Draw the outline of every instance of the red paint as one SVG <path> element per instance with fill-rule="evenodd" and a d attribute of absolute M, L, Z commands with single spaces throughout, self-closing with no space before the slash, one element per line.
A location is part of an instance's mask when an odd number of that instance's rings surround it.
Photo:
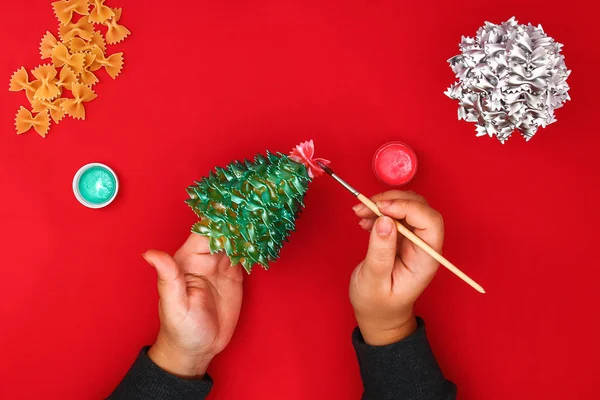
<path fill-rule="evenodd" d="M 109 6 L 123 8 L 122 22 L 133 34 L 109 52 L 124 52 L 124 71 L 115 81 L 99 70 L 98 99 L 86 104 L 86 121 L 65 119 L 42 140 L 34 131 L 18 136 L 14 132 L 14 114 L 27 101 L 24 92 L 7 92 L 10 75 L 22 65 L 32 69 L 41 63 L 38 44 L 45 31 L 58 29 L 49 0 L 3 1 L 0 45 L 0 400 L 92 400 L 105 398 L 129 368 L 140 347 L 153 342 L 158 330 L 156 275 L 140 255 L 150 247 L 175 252 L 197 219 L 185 203 L 186 187 L 214 167 L 267 150 L 286 154 L 300 142 L 313 138 L 317 156 L 332 160 L 332 169 L 367 196 L 389 188 L 377 181 L 371 167 L 374 150 L 398 134 L 419 152 L 419 173 L 409 186 L 443 214 L 446 227 L 445 256 L 487 289 L 482 296 L 441 267 L 416 307 L 426 321 L 429 339 L 445 374 L 459 385 L 459 400 L 596 400 L 600 349 L 598 239 L 600 184 L 600 140 L 597 107 L 599 52 L 591 51 L 588 38 L 597 37 L 597 2 L 583 1 L 568 6 L 556 0 L 511 0 L 479 2 L 364 0 L 159 1 L 107 0 Z M 349 274 L 365 255 L 368 238 L 351 209 L 357 200 L 328 176 L 312 181 L 295 231 L 269 272 L 256 267 L 244 280 L 244 305 L 233 343 L 209 367 L 216 384 L 209 400 L 337 400 L 360 399 L 362 387 L 350 336 L 355 323 L 348 297 Z M 456 79 L 445 60 L 457 53 L 461 35 L 473 35 L 485 21 L 503 22 L 517 9 L 520 23 L 542 24 L 545 31 L 563 44 L 574 100 L 555 112 L 558 122 L 540 130 L 529 143 L 515 136 L 502 146 L 496 139 L 475 137 L 475 125 L 457 120 L 456 104 L 442 93 Z M 111 205 L 98 211 L 82 207 L 71 193 L 72 179 L 79 166 L 96 160 L 112 166 L 120 179 L 120 193 Z"/>
<path fill-rule="evenodd" d="M 377 177 L 383 182 L 392 186 L 398 186 L 406 184 L 412 180 L 416 173 L 418 162 L 415 152 L 406 144 L 399 142 L 390 142 L 381 146 L 375 153 L 373 157 L 373 169 Z"/>
<path fill-rule="evenodd" d="M 315 158 L 314 155 L 315 152 L 313 139 L 302 143 L 301 143 L 292 149 L 290 153 L 289 158 L 296 162 L 304 164 L 306 167 L 310 178 L 322 176 L 324 172 L 318 163 L 321 163 L 326 166 L 330 164 L 330 161 L 322 158 Z"/>

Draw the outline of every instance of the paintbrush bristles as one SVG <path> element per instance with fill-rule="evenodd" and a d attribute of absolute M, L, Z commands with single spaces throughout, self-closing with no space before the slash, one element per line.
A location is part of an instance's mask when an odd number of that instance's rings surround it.
<path fill-rule="evenodd" d="M 319 161 L 317 161 L 317 163 L 321 169 L 325 172 L 330 175 L 333 175 L 333 171 L 326 165 L 323 163 Z"/>

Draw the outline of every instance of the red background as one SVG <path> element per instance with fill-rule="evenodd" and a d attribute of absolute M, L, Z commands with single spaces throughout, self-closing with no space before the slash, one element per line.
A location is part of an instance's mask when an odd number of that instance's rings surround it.
<path fill-rule="evenodd" d="M 109 5 L 123 7 L 122 22 L 134 33 L 127 41 L 109 49 L 125 52 L 125 69 L 115 82 L 103 73 L 85 122 L 66 119 L 43 140 L 33 131 L 18 137 L 14 132 L 14 116 L 26 95 L 0 90 L 0 217 L 2 258 L 0 264 L 0 399 L 99 399 L 108 395 L 132 363 L 140 347 L 153 342 L 158 326 L 155 272 L 140 257 L 148 247 L 174 251 L 183 243 L 195 218 L 184 203 L 186 186 L 215 167 L 268 149 L 286 152 L 299 141 L 314 138 L 318 155 L 333 160 L 333 168 L 369 195 L 386 189 L 370 171 L 373 151 L 389 139 L 408 142 L 419 155 L 419 172 L 408 188 L 426 196 L 444 215 L 447 228 L 446 256 L 488 289 L 482 296 L 443 269 L 417 304 L 419 313 L 427 320 L 431 343 L 447 376 L 459 385 L 459 399 L 579 399 L 597 397 L 598 323 L 596 319 L 598 291 L 597 248 L 598 204 L 598 65 L 596 12 L 575 2 L 521 1 L 484 2 L 412 1 L 205 1 L 149 2 L 110 0 Z M 349 336 L 355 324 L 347 295 L 348 276 L 364 254 L 368 240 L 350 209 L 355 200 L 327 177 L 313 182 L 298 229 L 270 271 L 257 269 L 246 281 L 242 316 L 232 343 L 210 367 L 216 382 L 211 399 L 358 399 L 362 388 Z M 457 104 L 442 94 L 455 79 L 445 60 L 457 53 L 461 35 L 473 35 L 486 19 L 498 23 L 515 15 L 520 22 L 542 23 L 546 31 L 564 45 L 573 100 L 557 112 L 558 122 L 540 131 L 529 144 L 515 134 L 504 146 L 490 138 L 475 138 L 474 125 L 456 119 Z M 0 76 L 7 86 L 12 72 L 22 65 L 30 69 L 39 64 L 38 43 L 45 31 L 58 29 L 48 0 L 3 2 L 0 30 Z M 116 201 L 104 210 L 89 210 L 78 204 L 71 191 L 72 177 L 81 165 L 96 161 L 107 163 L 117 171 L 122 187 Z"/>

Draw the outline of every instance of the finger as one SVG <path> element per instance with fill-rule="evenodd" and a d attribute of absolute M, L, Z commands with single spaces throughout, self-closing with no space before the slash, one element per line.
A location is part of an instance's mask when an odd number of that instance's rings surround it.
<path fill-rule="evenodd" d="M 396 265 L 394 273 L 398 273 L 403 269 L 410 271 L 413 276 L 419 278 L 423 284 L 423 288 L 425 288 L 433 278 L 437 271 L 439 266 L 439 262 L 428 256 L 423 258 L 413 259 L 419 261 L 412 262 L 407 264 L 401 263 L 401 265 Z M 399 254 L 408 254 L 412 251 L 423 254 L 425 254 L 422 250 L 417 247 L 410 241 L 407 239 L 400 243 L 398 248 Z"/>
<path fill-rule="evenodd" d="M 404 219 L 409 226 L 414 228 L 413 232 L 437 251 L 440 251 L 443 243 L 444 231 L 443 220 L 441 214 L 424 203 L 409 199 L 399 199 L 391 201 L 380 201 L 377 204 L 381 211 L 386 215 L 399 220 Z"/>
<path fill-rule="evenodd" d="M 363 229 L 368 232 L 371 232 L 376 220 L 377 219 L 362 219 L 360 224 L 359 222 L 359 224 L 362 228 Z M 405 240 L 409 240 L 402 235 L 397 235 L 397 252 L 401 245 L 403 245 Z M 405 223 L 403 223 L 403 225 L 408 225 Z M 409 227 L 409 229 L 411 229 L 412 230 L 413 229 Z"/>
<path fill-rule="evenodd" d="M 377 194 L 370 199 L 375 202 L 386 200 L 407 199 L 418 201 L 423 203 L 428 204 L 424 197 L 412 191 L 391 190 Z"/>
<path fill-rule="evenodd" d="M 378 285 L 391 281 L 391 275 L 396 258 L 397 234 L 393 220 L 388 217 L 380 217 L 371 232 L 369 246 L 362 270 L 362 274 L 364 278 L 369 284 Z"/>
<path fill-rule="evenodd" d="M 371 231 L 376 221 L 376 218 L 370 218 L 366 219 L 361 219 L 359 222 L 359 226 L 360 224 L 361 228 L 369 232 Z M 402 220 L 403 221 L 397 221 L 413 232 L 414 228 L 406 223 L 406 222 Z M 403 237 L 401 234 L 398 238 L 400 241 Z"/>
<path fill-rule="evenodd" d="M 157 273 L 158 281 L 158 290 L 160 298 L 167 308 L 179 305 L 186 301 L 186 281 L 179 267 L 173 258 L 169 255 L 161 251 L 154 250 L 150 250 L 142 255 L 148 263 L 154 267 Z"/>
<path fill-rule="evenodd" d="M 359 224 L 362 228 L 363 229 L 370 232 L 372 229 L 375 223 L 376 219 L 374 218 L 364 218 L 359 221 Z"/>
<path fill-rule="evenodd" d="M 224 251 L 219 254 L 220 259 L 218 261 L 218 271 L 228 277 L 236 281 L 242 282 L 243 278 L 243 269 L 240 263 L 236 266 L 232 266 L 229 258 Z"/>
<path fill-rule="evenodd" d="M 426 204 L 428 204 L 424 197 L 412 191 L 407 191 L 393 190 L 381 193 L 380 193 L 372 197 L 371 200 L 376 203 L 382 201 L 387 201 L 400 199 L 404 199 L 417 201 Z M 375 218 L 376 216 L 371 210 L 361 203 L 353 207 L 356 215 L 362 218 Z"/>
<path fill-rule="evenodd" d="M 199 234 L 195 233 L 191 233 L 186 241 L 177 252 L 175 256 L 175 260 L 180 260 L 185 259 L 192 255 L 199 255 L 210 254 L 209 242 L 209 238 Z"/>

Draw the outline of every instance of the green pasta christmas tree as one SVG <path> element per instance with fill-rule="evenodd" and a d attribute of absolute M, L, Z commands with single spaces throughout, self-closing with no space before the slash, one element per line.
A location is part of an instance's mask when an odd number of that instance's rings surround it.
<path fill-rule="evenodd" d="M 225 251 L 233 266 L 240 263 L 249 274 L 253 266 L 259 264 L 268 270 L 269 262 L 276 260 L 284 243 L 295 229 L 295 221 L 304 206 L 304 198 L 308 189 L 308 185 L 314 177 L 320 176 L 323 172 L 318 163 L 330 164 L 326 159 L 313 158 L 314 146 L 312 140 L 295 147 L 289 156 L 280 153 L 274 154 L 258 155 L 251 161 L 234 161 L 224 168 L 218 167 L 207 176 L 186 189 L 191 199 L 185 200 L 200 219 L 192 228 L 193 232 L 209 237 L 211 253 Z"/>

